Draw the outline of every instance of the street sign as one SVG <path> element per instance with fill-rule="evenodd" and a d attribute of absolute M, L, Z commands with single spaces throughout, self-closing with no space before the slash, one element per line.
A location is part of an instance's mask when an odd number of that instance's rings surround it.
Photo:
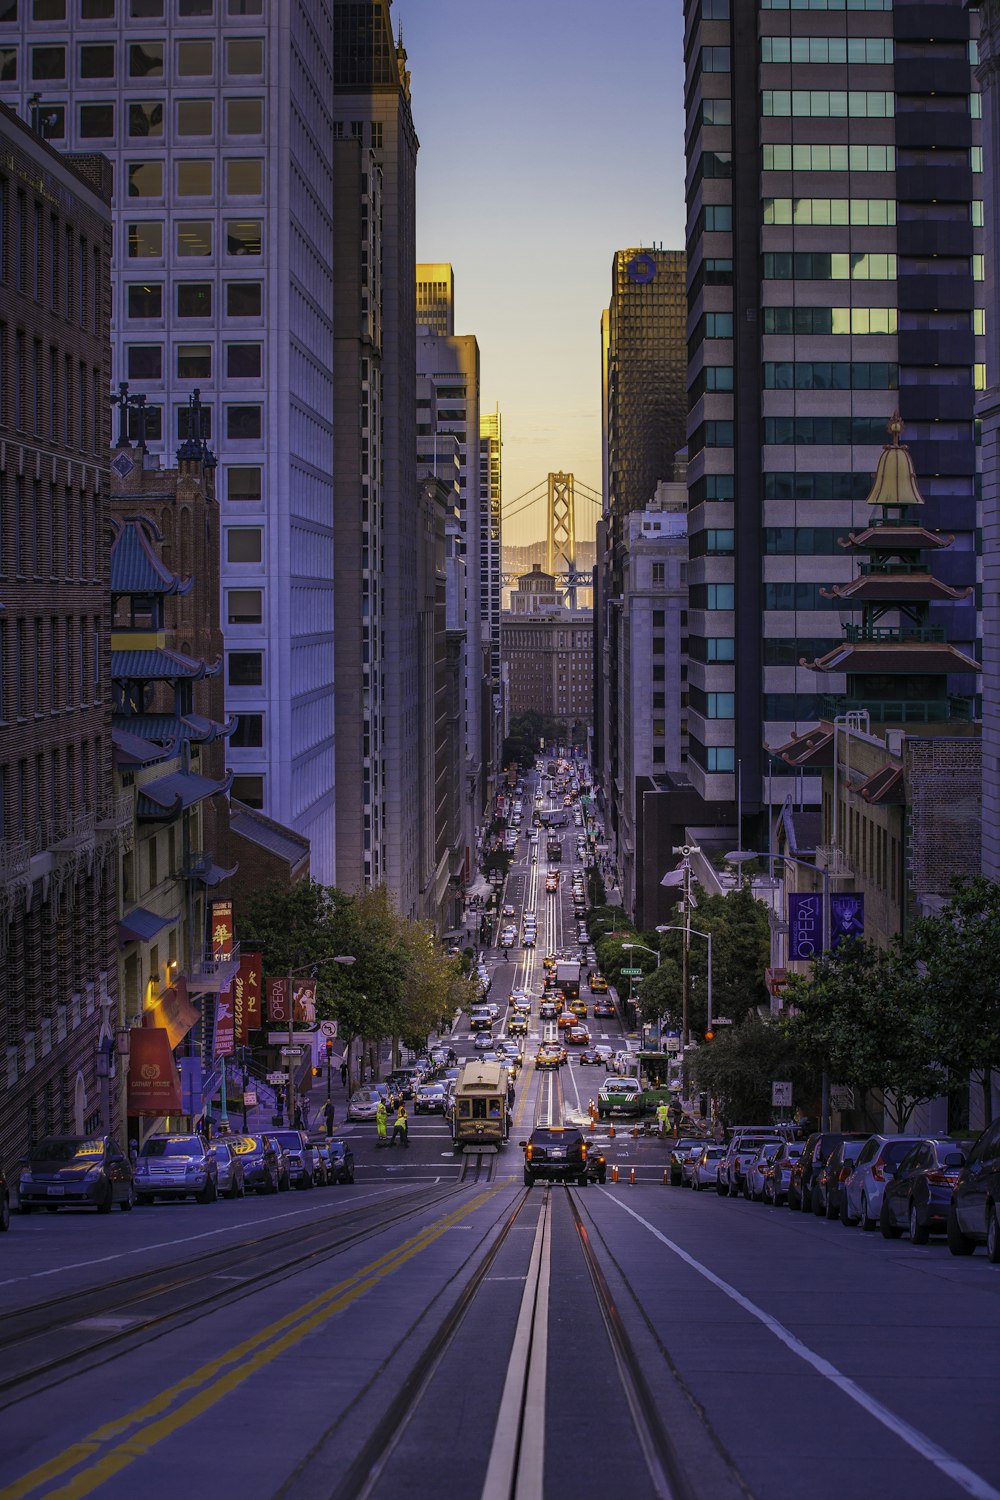
<path fill-rule="evenodd" d="M 667 1052 L 679 1052 L 681 1049 L 681 1040 L 679 1035 L 667 1035 L 664 1039 L 664 1047 Z"/>
<path fill-rule="evenodd" d="M 627 968 L 622 968 L 620 971 L 622 975 L 630 977 L 638 977 L 643 974 L 643 970 L 641 968 L 629 967 Z"/>
<path fill-rule="evenodd" d="M 723 1016 L 717 1016 L 713 1018 L 713 1026 L 724 1026 L 733 1024 L 731 1018 Z"/>
<path fill-rule="evenodd" d="M 281 1055 L 285 1057 L 295 1057 L 302 1056 L 305 1050 L 304 1048 L 295 1046 L 286 1046 L 281 1048 Z"/>
<path fill-rule="evenodd" d="M 244 1089 L 243 1100 L 245 1106 L 249 1108 L 257 1105 L 257 1095 L 255 1089 Z"/>
<path fill-rule="evenodd" d="M 320 1033 L 326 1038 L 336 1039 L 338 1033 L 336 1020 L 324 1020 L 319 1023 Z"/>
<path fill-rule="evenodd" d="M 283 1072 L 271 1072 L 266 1075 L 266 1081 L 272 1085 L 279 1085 L 286 1083 L 286 1074 Z"/>
<path fill-rule="evenodd" d="M 788 1081 L 772 1081 L 772 1107 L 790 1107 L 792 1103 L 792 1083 Z"/>
<path fill-rule="evenodd" d="M 845 1085 L 832 1085 L 830 1092 L 830 1105 L 833 1110 L 840 1111 L 853 1109 L 855 1105 L 855 1097 L 853 1088 Z"/>

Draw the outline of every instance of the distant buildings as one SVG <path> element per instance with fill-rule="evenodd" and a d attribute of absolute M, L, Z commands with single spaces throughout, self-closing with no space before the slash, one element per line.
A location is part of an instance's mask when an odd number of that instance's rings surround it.
<path fill-rule="evenodd" d="M 535 564 L 531 572 L 522 576 L 511 594 L 511 608 L 502 619 L 502 654 L 509 674 L 509 713 L 512 718 L 531 710 L 563 720 L 579 743 L 585 741 L 593 703 L 593 660 L 592 611 L 566 609 L 556 588 L 555 579 Z"/>

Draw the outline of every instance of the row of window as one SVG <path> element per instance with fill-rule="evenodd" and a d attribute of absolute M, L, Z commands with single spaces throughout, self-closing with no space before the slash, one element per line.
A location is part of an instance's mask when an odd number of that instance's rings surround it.
<path fill-rule="evenodd" d="M 68 616 L 0 618 L 0 722 L 22 721 L 34 715 L 62 712 L 87 705 L 100 699 L 100 617 Z"/>
<path fill-rule="evenodd" d="M 761 90 L 761 109 L 763 117 L 868 118 L 889 118 L 895 114 L 895 94 L 890 91 L 860 90 Z"/>
<path fill-rule="evenodd" d="M 893 40 L 879 37 L 765 36 L 760 40 L 761 63 L 869 64 L 874 65 L 891 64 L 894 60 Z"/>
<path fill-rule="evenodd" d="M 763 442 L 770 445 L 884 445 L 886 433 L 886 418 L 882 416 L 867 417 L 857 416 L 796 416 L 765 417 Z"/>
<path fill-rule="evenodd" d="M 0 576 L 42 579 L 93 580 L 99 578 L 102 540 L 100 535 L 98 497 L 94 494 L 66 489 L 16 474 L 7 483 L 6 492 L 0 484 Z"/>
<path fill-rule="evenodd" d="M 261 77 L 264 67 L 263 39 L 240 37 L 224 39 L 224 73 L 228 79 Z M 175 42 L 175 74 L 178 80 L 212 78 L 216 64 L 214 39 L 188 39 Z M 125 75 L 132 80 L 165 79 L 166 63 L 166 42 L 149 40 L 125 44 Z M 28 47 L 28 74 L 32 82 L 62 82 L 68 80 L 69 47 L 45 42 Z M 80 43 L 76 54 L 77 78 L 82 81 L 114 80 L 118 70 L 117 47 L 112 43 Z M 16 78 L 18 65 L 17 48 L 5 47 L 4 52 L 7 79 Z"/>
<path fill-rule="evenodd" d="M 212 282 L 179 282 L 175 284 L 174 310 L 178 318 L 210 319 L 213 315 L 214 287 Z M 227 281 L 224 286 L 225 311 L 226 317 L 261 318 L 263 309 L 263 287 L 260 281 Z M 162 319 L 164 315 L 164 284 L 156 282 L 131 283 L 126 286 L 126 309 L 129 319 Z"/>
<path fill-rule="evenodd" d="M 126 372 L 128 380 L 143 382 L 163 380 L 164 346 L 160 344 L 131 344 L 126 347 Z M 188 343 L 175 346 L 175 366 L 177 379 L 211 381 L 213 373 L 213 345 L 208 343 Z M 259 379 L 262 375 L 262 345 L 258 343 L 229 343 L 224 346 L 225 376 L 230 379 Z"/>
<path fill-rule="evenodd" d="M 766 171 L 852 171 L 885 172 L 894 171 L 896 166 L 896 147 L 889 145 L 864 145 L 765 143 L 762 147 L 762 169 Z"/>
<path fill-rule="evenodd" d="M 813 225 L 890 226 L 896 224 L 896 201 L 891 199 L 843 198 L 781 198 L 765 197 L 762 201 L 762 224 L 767 225 Z"/>
<path fill-rule="evenodd" d="M 119 13 L 132 19 L 159 19 L 165 16 L 165 0 L 78 0 L 77 4 L 68 4 L 66 0 L 22 0 L 25 16 L 34 21 L 57 22 L 79 19 L 83 21 L 114 20 Z M 211 18 L 215 15 L 215 0 L 173 0 L 174 12 L 178 19 Z M 225 0 L 225 14 L 231 18 L 263 15 L 264 0 Z M 0 24 L 17 22 L 19 16 L 19 0 L 0 0 Z"/>
<path fill-rule="evenodd" d="M 214 220 L 194 220 L 181 219 L 173 221 L 174 250 L 178 258 L 210 258 L 214 252 L 216 226 Z M 223 221 L 223 251 L 228 256 L 260 256 L 262 252 L 262 221 L 258 219 L 234 219 Z M 130 259 L 158 259 L 164 256 L 164 222 L 159 220 L 143 220 L 127 224 L 127 252 Z"/>
<path fill-rule="evenodd" d="M 897 258 L 895 254 L 863 252 L 765 252 L 761 257 L 763 279 L 893 281 L 897 280 Z"/>
<path fill-rule="evenodd" d="M 893 307 L 857 307 L 767 306 L 762 309 L 762 333 L 778 335 L 865 335 L 896 334 L 898 325 L 897 309 Z"/>
<path fill-rule="evenodd" d="M 51 440 L 96 456 L 102 453 L 106 442 L 104 377 L 103 370 L 62 352 L 56 344 L 46 347 L 41 339 L 30 339 L 24 330 L 16 327 L 11 334 L 6 323 L 0 323 L 0 427 L 11 427 L 18 432 L 45 435 Z"/>
<path fill-rule="evenodd" d="M 9 178 L 0 174 L 0 283 L 7 283 L 69 321 L 93 333 L 103 332 L 103 256 L 100 244 L 92 244 L 76 228 L 22 188 L 13 189 Z"/>
<path fill-rule="evenodd" d="M 763 383 L 766 390 L 892 390 L 898 387 L 898 365 L 892 362 L 787 361 L 777 362 L 766 361 L 763 365 Z"/>
<path fill-rule="evenodd" d="M 215 101 L 211 99 L 181 99 L 175 101 L 173 137 L 185 139 L 212 139 L 215 127 Z M 224 132 L 232 138 L 262 137 L 264 132 L 264 102 L 262 98 L 238 96 L 224 99 Z M 84 139 L 114 139 L 116 135 L 116 102 L 109 100 L 82 103 L 78 106 L 79 136 Z M 161 102 L 135 101 L 125 106 L 128 139 L 161 139 L 164 134 L 164 110 Z M 62 138 L 64 129 L 46 129 L 49 138 Z M 0 61 L 4 51 L 0 47 Z"/>
<path fill-rule="evenodd" d="M 264 163 L 262 158 L 230 157 L 222 161 L 223 189 L 228 197 L 258 197 L 262 195 L 264 183 Z M 214 193 L 214 158 L 200 157 L 174 160 L 173 191 L 177 197 L 212 197 Z M 126 164 L 125 195 L 130 198 L 163 198 L 165 194 L 165 163 L 161 160 L 145 160 Z"/>
<path fill-rule="evenodd" d="M 888 12 L 892 10 L 892 0 L 760 0 L 762 10 L 789 11 L 855 11 Z"/>
<path fill-rule="evenodd" d="M 798 666 L 801 660 L 812 661 L 843 643 L 832 637 L 809 638 L 784 636 L 764 636 L 762 643 L 762 662 L 764 666 Z M 691 637 L 688 646 L 691 659 L 709 665 L 735 663 L 735 640 L 731 637 Z"/>
<path fill-rule="evenodd" d="M 263 435 L 263 405 L 258 403 L 224 403 L 223 437 L 229 441 L 260 441 Z M 163 407 L 155 403 L 146 403 L 140 411 L 131 408 L 129 414 L 129 435 L 131 440 L 157 444 L 164 442 Z M 227 470 L 227 482 L 232 486 L 243 487 L 248 473 L 258 477 L 251 493 L 230 494 L 227 498 L 249 501 L 260 500 L 259 470 L 246 471 L 243 467 Z M 188 437 L 188 405 L 178 405 L 175 409 L 175 429 L 177 438 L 182 441 Z M 200 435 L 208 440 L 213 437 L 213 410 L 210 404 L 202 404 L 200 411 Z"/>
<path fill-rule="evenodd" d="M 769 500 L 820 501 L 857 501 L 866 499 L 872 488 L 872 476 L 869 470 L 855 472 L 822 470 L 817 472 L 805 471 L 771 471 L 763 474 L 763 499 Z M 690 488 L 691 509 L 710 501 L 733 501 L 735 497 L 735 482 L 733 474 L 713 474 L 700 477 Z M 882 436 L 883 442 L 887 433 L 883 421 Z"/>

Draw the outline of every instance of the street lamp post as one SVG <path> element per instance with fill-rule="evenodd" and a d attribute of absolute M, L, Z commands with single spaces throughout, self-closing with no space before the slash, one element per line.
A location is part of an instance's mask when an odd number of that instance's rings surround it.
<path fill-rule="evenodd" d="M 658 951 L 638 943 L 629 943 L 623 942 L 621 946 L 626 950 L 636 949 L 647 952 L 653 955 L 656 960 L 656 966 L 658 971 L 660 964 L 660 955 Z M 632 1001 L 634 993 L 634 977 L 630 974 L 629 1000 Z M 639 1031 L 641 1046 L 642 1032 L 642 1028 L 640 1024 Z"/>
<path fill-rule="evenodd" d="M 687 1050 L 690 1040 L 690 983 L 689 966 L 691 893 L 690 888 L 690 855 L 702 853 L 700 847 L 686 844 L 679 846 L 673 846 L 673 854 L 682 856 L 682 870 L 684 875 L 683 894 L 684 943 L 682 953 L 682 1058 L 683 1084 L 686 1089 L 686 1062 Z"/>
<path fill-rule="evenodd" d="M 697 935 L 705 939 L 708 945 L 707 974 L 707 1031 L 712 1031 L 713 1003 L 713 975 L 712 934 L 695 929 L 688 925 L 683 927 L 677 924 L 657 925 L 656 932 L 676 931 L 683 932 L 688 939 L 692 935 Z"/>
<path fill-rule="evenodd" d="M 288 1059 L 286 1093 L 287 1126 L 292 1129 L 294 1122 L 294 1072 L 295 1058 L 292 1050 L 294 1046 L 294 978 L 308 972 L 315 977 L 318 965 L 310 964 L 288 972 Z M 347 966 L 353 965 L 356 961 L 355 956 L 342 955 L 333 957 L 333 962 Z"/>

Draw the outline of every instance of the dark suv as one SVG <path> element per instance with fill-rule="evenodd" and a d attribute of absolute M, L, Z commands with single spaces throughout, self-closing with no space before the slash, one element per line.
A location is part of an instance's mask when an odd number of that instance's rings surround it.
<path fill-rule="evenodd" d="M 985 1243 L 988 1259 L 995 1264 L 1000 1264 L 1000 1120 L 994 1120 L 983 1132 L 969 1151 L 952 1193 L 947 1216 L 947 1243 L 953 1255 L 970 1255 L 978 1244 Z"/>
<path fill-rule="evenodd" d="M 524 1169 L 524 1185 L 531 1187 L 536 1180 L 575 1182 L 580 1186 L 586 1186 L 589 1180 L 587 1144 L 580 1129 L 572 1126 L 537 1127 L 522 1145 L 525 1154 Z"/>

